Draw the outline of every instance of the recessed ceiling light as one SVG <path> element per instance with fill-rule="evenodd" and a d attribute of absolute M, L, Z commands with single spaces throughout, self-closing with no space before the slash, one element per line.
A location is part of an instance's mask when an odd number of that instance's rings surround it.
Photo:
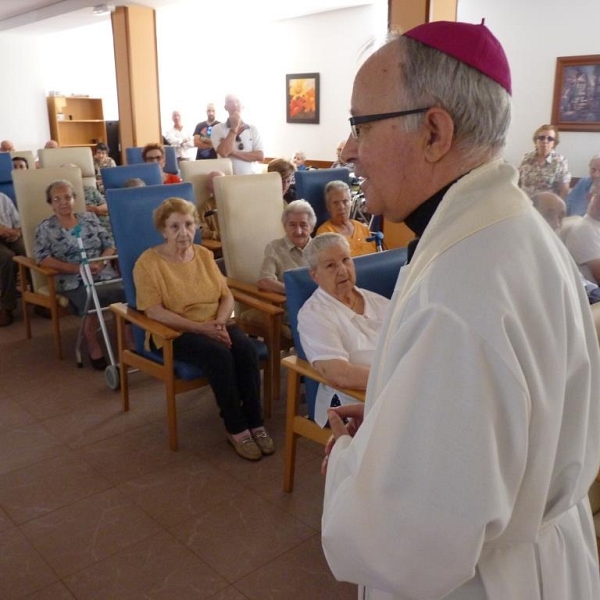
<path fill-rule="evenodd" d="M 106 4 L 100 4 L 93 7 L 93 12 L 94 16 L 103 16 L 111 13 L 115 11 L 115 7 L 114 5 Z"/>

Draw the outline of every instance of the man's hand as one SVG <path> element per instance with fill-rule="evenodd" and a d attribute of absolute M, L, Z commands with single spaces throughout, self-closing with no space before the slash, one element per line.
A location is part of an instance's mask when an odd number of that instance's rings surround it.
<path fill-rule="evenodd" d="M 235 112 L 231 114 L 230 113 L 229 118 L 230 130 L 232 130 L 236 132 L 237 133 L 242 122 L 241 114 L 239 112 Z"/>
<path fill-rule="evenodd" d="M 358 403 L 327 410 L 327 412 L 332 435 L 325 447 L 325 456 L 321 468 L 321 474 L 326 474 L 329 457 L 335 443 L 341 436 L 346 435 L 354 436 L 362 424 L 364 416 L 364 403 Z M 346 425 L 344 419 L 350 419 Z"/>

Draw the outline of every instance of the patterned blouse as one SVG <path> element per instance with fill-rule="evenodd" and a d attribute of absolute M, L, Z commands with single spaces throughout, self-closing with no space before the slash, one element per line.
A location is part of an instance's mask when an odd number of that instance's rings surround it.
<path fill-rule="evenodd" d="M 540 165 L 537 160 L 537 152 L 534 151 L 525 155 L 519 167 L 519 187 L 531 197 L 535 193 L 546 191 L 558 193 L 560 184 L 564 183 L 568 185 L 571 179 L 567 161 L 563 156 L 553 151 L 547 156 L 544 162 Z"/>
<path fill-rule="evenodd" d="M 77 241 L 72 229 L 62 227 L 54 214 L 40 223 L 36 228 L 35 241 L 35 259 L 38 264 L 46 258 L 51 257 L 64 262 L 75 263 L 80 263 L 81 259 Z M 81 229 L 81 235 L 88 259 L 99 257 L 106 249 L 114 247 L 111 237 L 101 225 L 96 216 L 91 213 L 75 214 Z M 73 274 L 61 273 L 56 276 L 57 291 L 75 290 L 82 282 L 80 274 Z M 116 274 L 110 264 L 96 276 L 95 280 L 106 280 L 114 278 Z"/>

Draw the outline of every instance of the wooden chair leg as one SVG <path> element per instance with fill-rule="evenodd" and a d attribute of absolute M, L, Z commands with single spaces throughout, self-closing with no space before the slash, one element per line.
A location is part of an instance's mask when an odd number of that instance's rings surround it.
<path fill-rule="evenodd" d="M 124 360 L 125 354 L 125 324 L 123 319 L 116 317 L 117 335 L 117 346 L 120 375 L 121 398 L 123 411 L 125 412 L 129 411 L 129 393 L 128 370 Z"/>
<path fill-rule="evenodd" d="M 284 463 L 284 492 L 293 492 L 295 471 L 296 449 L 298 436 L 294 430 L 294 423 L 295 417 L 298 411 L 299 401 L 300 375 L 295 371 L 288 369 L 287 374 L 288 378 L 287 387 L 286 426 L 286 433 Z"/>
<path fill-rule="evenodd" d="M 62 348 L 60 328 L 60 323 L 59 308 L 57 302 L 52 302 L 50 307 L 52 319 L 52 323 L 54 335 L 56 354 L 58 359 L 62 360 L 63 356 L 62 352 Z"/>
<path fill-rule="evenodd" d="M 175 383 L 175 379 L 173 353 L 173 348 L 172 343 L 166 343 L 163 347 L 163 355 L 165 368 L 168 375 L 165 382 L 166 392 L 166 403 L 170 449 L 173 451 L 178 451 L 177 420 Z"/>

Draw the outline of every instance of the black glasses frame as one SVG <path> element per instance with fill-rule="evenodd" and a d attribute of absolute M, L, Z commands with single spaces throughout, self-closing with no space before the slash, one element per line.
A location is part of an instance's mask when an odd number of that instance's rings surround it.
<path fill-rule="evenodd" d="M 349 121 L 353 137 L 357 140 L 359 137 L 359 130 L 358 126 L 372 122 L 384 120 L 421 113 L 428 111 L 432 107 L 427 107 L 423 108 L 415 109 L 393 112 L 359 116 L 350 117 Z"/>
<path fill-rule="evenodd" d="M 552 136 L 540 135 L 536 136 L 536 138 L 537 141 L 547 141 L 552 142 L 556 141 L 556 138 Z"/>

